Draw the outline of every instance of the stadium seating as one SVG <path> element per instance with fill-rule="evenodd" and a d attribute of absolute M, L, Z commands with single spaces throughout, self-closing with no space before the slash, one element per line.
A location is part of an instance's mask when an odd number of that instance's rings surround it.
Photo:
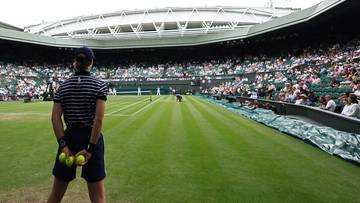
<path fill-rule="evenodd" d="M 202 89 L 203 93 L 207 93 L 215 95 L 236 95 L 249 96 L 255 92 L 257 97 L 290 102 L 295 102 L 301 93 L 309 96 L 310 92 L 314 93 L 317 101 L 320 96 L 330 95 L 338 105 L 343 105 L 339 98 L 345 93 L 351 93 L 356 91 L 360 75 L 359 67 L 360 51 L 360 41 L 356 38 L 343 44 L 328 44 L 327 49 L 321 48 L 304 50 L 299 54 L 294 54 L 290 51 L 286 57 L 282 56 L 235 56 L 205 60 L 171 61 L 160 63 L 133 62 L 115 65 L 97 64 L 92 70 L 92 74 L 101 79 L 123 81 L 146 81 L 179 80 L 193 78 L 208 78 L 220 76 L 228 76 L 235 79 L 209 89 Z M 39 98 L 46 90 L 50 78 L 54 88 L 63 80 L 72 75 L 73 71 L 69 64 L 53 64 L 19 65 L 15 63 L 0 63 L 0 86 L 2 94 L 9 97 L 22 97 L 29 92 Z M 122 87 L 117 90 L 136 90 L 136 83 L 133 87 Z M 321 105 L 318 101 L 311 105 Z M 288 83 L 290 89 L 284 90 Z"/>

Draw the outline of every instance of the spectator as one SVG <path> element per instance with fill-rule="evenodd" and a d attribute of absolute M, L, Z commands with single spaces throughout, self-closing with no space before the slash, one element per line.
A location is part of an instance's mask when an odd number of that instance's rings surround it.
<path fill-rule="evenodd" d="M 331 78 L 330 87 L 335 88 L 339 87 L 340 86 L 340 82 L 334 77 Z"/>
<path fill-rule="evenodd" d="M 325 96 L 320 96 L 319 100 L 320 104 L 320 108 L 324 108 L 326 105 L 326 101 Z"/>
<path fill-rule="evenodd" d="M 336 108 L 336 104 L 334 100 L 332 100 L 330 95 L 327 95 L 325 96 L 326 106 L 322 109 L 327 110 L 333 112 L 334 112 Z"/>
<path fill-rule="evenodd" d="M 251 98 L 253 99 L 257 99 L 258 98 L 257 93 L 257 89 L 256 91 L 252 91 L 250 97 Z"/>
<path fill-rule="evenodd" d="M 251 105 L 254 109 L 258 108 L 262 108 L 264 106 L 257 101 L 259 100 L 254 100 L 252 105 Z"/>
<path fill-rule="evenodd" d="M 282 92 L 286 93 L 285 94 L 290 92 L 292 89 L 292 87 L 290 83 L 286 83 L 284 89 L 283 87 Z"/>
<path fill-rule="evenodd" d="M 351 101 L 347 99 L 349 98 L 345 96 L 345 97 L 342 98 L 342 103 L 343 101 L 344 106 L 342 110 L 341 114 L 344 115 L 348 116 L 349 114 L 349 106 L 351 105 Z"/>
<path fill-rule="evenodd" d="M 346 112 L 345 111 L 344 115 L 350 116 L 348 117 L 360 118 L 360 107 L 358 103 L 357 97 L 354 95 L 352 94 L 347 98 L 348 102 L 347 101 L 348 106 Z"/>
<path fill-rule="evenodd" d="M 354 95 L 356 95 L 356 97 L 360 98 L 360 83 L 359 81 L 356 85 L 356 89 L 354 91 Z"/>
<path fill-rule="evenodd" d="M 308 98 L 305 94 L 301 94 L 296 101 L 295 104 L 302 105 L 307 105 L 308 103 Z"/>
<path fill-rule="evenodd" d="M 318 103 L 318 99 L 315 95 L 314 92 L 310 91 L 309 94 L 308 98 L 309 102 L 310 107 L 311 106 L 314 106 L 317 101 Z"/>

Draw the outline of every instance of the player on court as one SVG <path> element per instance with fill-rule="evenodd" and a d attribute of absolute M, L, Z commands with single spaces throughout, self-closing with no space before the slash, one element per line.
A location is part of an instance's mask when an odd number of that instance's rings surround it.
<path fill-rule="evenodd" d="M 157 94 L 155 95 L 160 96 L 161 95 L 160 92 L 160 87 L 157 87 Z"/>
<path fill-rule="evenodd" d="M 141 96 L 141 87 L 139 85 L 138 88 L 137 96 Z"/>
<path fill-rule="evenodd" d="M 77 167 L 75 164 L 69 167 L 64 164 L 59 162 L 58 157 L 61 152 L 65 152 L 67 157 L 82 154 L 86 157 L 86 162 L 82 167 L 82 171 L 81 175 L 87 182 L 89 196 L 92 203 L 105 203 L 105 197 L 104 179 L 106 175 L 104 161 L 104 143 L 101 131 L 104 115 L 108 87 L 106 83 L 90 75 L 90 70 L 93 64 L 94 54 L 92 50 L 86 47 L 83 47 L 76 50 L 75 55 L 74 66 L 76 70 L 75 74 L 61 84 L 58 89 L 54 97 L 54 101 L 52 113 L 52 121 L 54 132 L 59 144 L 59 146 L 53 170 L 54 180 L 52 191 L 48 199 L 48 203 L 56 203 L 61 202 L 70 181 L 75 180 Z M 65 132 L 61 117 L 63 115 L 66 126 Z"/>

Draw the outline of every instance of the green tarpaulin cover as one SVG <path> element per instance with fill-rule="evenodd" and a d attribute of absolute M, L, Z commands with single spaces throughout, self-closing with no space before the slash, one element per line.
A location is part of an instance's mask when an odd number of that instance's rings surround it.
<path fill-rule="evenodd" d="M 215 104 L 253 120 L 264 124 L 287 134 L 297 137 L 318 147 L 329 154 L 339 156 L 345 159 L 360 163 L 360 135 L 358 134 L 344 132 L 336 130 L 330 127 L 323 127 L 300 120 L 281 115 L 276 114 L 270 110 L 262 109 L 252 109 L 248 107 L 239 105 L 239 103 L 230 103 L 225 100 L 216 100 L 208 96 L 199 96 L 204 99 Z"/>

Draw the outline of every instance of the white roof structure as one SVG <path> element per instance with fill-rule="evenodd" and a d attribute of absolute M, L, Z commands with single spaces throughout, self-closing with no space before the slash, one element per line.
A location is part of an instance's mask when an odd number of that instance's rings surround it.
<path fill-rule="evenodd" d="M 8 29 L 18 31 L 23 31 L 23 29 L 6 23 L 0 21 L 0 28 Z"/>
<path fill-rule="evenodd" d="M 232 40 L 237 40 L 249 38 L 310 21 L 315 18 L 337 7 L 351 1 L 349 0 L 325 0 L 325 1 L 303 10 L 296 12 L 292 9 L 250 8 L 229 8 L 225 7 L 199 8 L 171 8 L 147 10 L 129 11 L 124 11 L 100 15 L 84 16 L 71 19 L 30 26 L 26 28 L 25 32 L 11 29 L 7 26 L 0 26 L 0 40 L 5 40 L 49 46 L 61 48 L 76 48 L 82 46 L 86 46 L 96 49 L 122 49 L 168 47 L 185 46 L 194 46 L 220 42 L 228 42 Z"/>
<path fill-rule="evenodd" d="M 25 28 L 25 32 L 58 38 L 69 39 L 85 39 L 107 41 L 137 40 L 142 39 L 192 37 L 237 30 L 246 29 L 254 25 L 260 24 L 297 11 L 299 9 L 283 8 L 248 8 L 226 7 L 202 7 L 198 8 L 166 8 L 141 10 L 123 11 L 97 15 L 83 16 L 70 19 L 30 26 Z"/>

